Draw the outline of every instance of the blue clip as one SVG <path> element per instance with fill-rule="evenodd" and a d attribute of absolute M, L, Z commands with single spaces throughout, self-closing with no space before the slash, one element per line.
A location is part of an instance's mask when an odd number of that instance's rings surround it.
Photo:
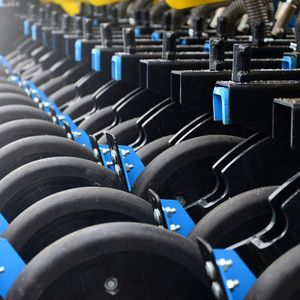
<path fill-rule="evenodd" d="M 136 37 L 141 35 L 141 29 L 139 28 L 135 28 L 134 33 L 135 31 L 135 35 Z"/>
<path fill-rule="evenodd" d="M 93 20 L 93 25 L 96 26 L 98 25 L 98 20 L 96 19 Z"/>
<path fill-rule="evenodd" d="M 229 92 L 228 88 L 222 87 L 215 87 L 213 91 L 213 116 L 215 121 L 221 121 L 225 125 L 231 124 L 229 116 Z"/>
<path fill-rule="evenodd" d="M 0 254 L 1 252 L 0 259 L 0 297 L 4 298 L 13 283 L 19 275 L 26 265 L 19 255 L 9 243 L 6 239 L 0 238 Z"/>
<path fill-rule="evenodd" d="M 92 69 L 98 72 L 102 71 L 101 70 L 101 53 L 100 49 L 94 48 L 93 48 L 91 52 L 92 58 Z"/>
<path fill-rule="evenodd" d="M 187 40 L 185 39 L 184 38 L 181 42 L 182 45 L 187 45 Z"/>
<path fill-rule="evenodd" d="M 204 46 L 203 52 L 204 51 L 205 52 L 209 52 L 210 51 L 210 47 L 209 43 L 205 43 Z"/>
<path fill-rule="evenodd" d="M 31 26 L 31 28 L 32 40 L 37 41 L 37 27 L 35 24 Z"/>
<path fill-rule="evenodd" d="M 169 230 L 177 233 L 185 237 L 187 237 L 193 229 L 195 226 L 195 224 L 191 218 L 178 200 L 173 200 L 161 199 L 161 203 L 165 217 L 166 222 Z"/>
<path fill-rule="evenodd" d="M 23 24 L 24 35 L 27 36 L 29 36 L 30 32 L 30 22 L 29 20 L 25 20 Z"/>
<path fill-rule="evenodd" d="M 74 47 L 75 47 L 75 59 L 77 62 L 81 62 L 82 58 L 82 44 L 81 40 L 76 40 Z"/>
<path fill-rule="evenodd" d="M 112 63 L 112 79 L 119 81 L 122 79 L 122 73 L 121 75 L 122 69 L 122 63 L 121 56 L 115 56 L 117 55 L 113 56 L 111 61 Z"/>
<path fill-rule="evenodd" d="M 0 237 L 2 234 L 8 226 L 9 224 L 1 213 L 0 214 Z"/>
<path fill-rule="evenodd" d="M 42 39 L 43 45 L 47 45 L 47 43 L 46 32 L 44 31 L 42 31 Z"/>
<path fill-rule="evenodd" d="M 256 278 L 247 266 L 239 256 L 234 250 L 220 249 L 213 249 L 213 253 L 215 257 L 216 264 L 220 273 L 227 296 L 228 300 L 243 300 L 246 295 L 256 280 Z"/>
<path fill-rule="evenodd" d="M 156 32 L 154 31 L 151 36 L 152 41 L 153 40 L 157 40 L 161 39 L 161 33 L 160 32 Z"/>
<path fill-rule="evenodd" d="M 282 65 L 282 69 L 296 69 L 296 57 L 294 56 L 283 56 Z"/>

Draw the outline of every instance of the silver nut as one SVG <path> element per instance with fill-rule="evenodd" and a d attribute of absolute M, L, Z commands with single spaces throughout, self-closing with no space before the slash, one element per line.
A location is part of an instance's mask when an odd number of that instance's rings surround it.
<path fill-rule="evenodd" d="M 207 261 L 205 264 L 205 268 L 207 276 L 212 280 L 214 280 L 216 277 L 216 271 L 214 266 L 212 262 L 211 261 Z"/>
<path fill-rule="evenodd" d="M 112 277 L 107 279 L 106 279 L 104 283 L 104 287 L 106 292 L 112 295 L 114 295 L 118 293 L 118 288 L 119 286 L 117 278 Z"/>
<path fill-rule="evenodd" d="M 220 284 L 217 282 L 213 282 L 211 286 L 212 293 L 213 293 L 216 298 L 217 299 L 221 299 L 223 295 L 223 294 Z"/>

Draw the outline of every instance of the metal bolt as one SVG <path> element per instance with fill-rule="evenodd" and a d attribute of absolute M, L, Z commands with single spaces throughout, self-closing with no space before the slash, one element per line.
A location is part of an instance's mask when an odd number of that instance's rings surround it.
<path fill-rule="evenodd" d="M 96 159 L 99 159 L 99 154 L 98 150 L 94 148 L 93 150 L 93 154 Z"/>
<path fill-rule="evenodd" d="M 65 116 L 60 115 L 59 114 L 58 119 L 62 121 L 63 120 L 65 120 Z"/>
<path fill-rule="evenodd" d="M 117 152 L 114 150 L 111 151 L 111 156 L 112 160 L 115 160 L 116 162 L 117 158 Z"/>
<path fill-rule="evenodd" d="M 113 166 L 113 162 L 111 161 L 107 161 L 109 162 L 106 162 L 107 167 Z"/>
<path fill-rule="evenodd" d="M 82 134 L 82 133 L 78 131 L 71 132 L 73 133 L 73 137 L 74 135 L 77 140 Z"/>
<path fill-rule="evenodd" d="M 56 116 L 52 116 L 52 122 L 56 124 L 57 123 L 57 119 Z"/>
<path fill-rule="evenodd" d="M 123 157 L 126 157 L 126 155 L 130 154 L 130 150 L 122 150 L 122 153 Z"/>
<path fill-rule="evenodd" d="M 5 268 L 6 267 L 2 266 L 0 268 L 0 274 L 5 272 Z"/>
<path fill-rule="evenodd" d="M 235 287 L 239 286 L 239 280 L 232 280 L 230 279 L 226 281 L 227 287 L 232 291 L 233 291 Z"/>
<path fill-rule="evenodd" d="M 169 218 L 174 214 L 176 213 L 176 209 L 174 208 L 173 208 L 168 207 L 164 208 L 164 210 Z"/>
<path fill-rule="evenodd" d="M 49 107 L 51 105 L 47 102 L 45 102 L 44 105 L 45 107 Z"/>
<path fill-rule="evenodd" d="M 231 259 L 227 260 L 223 258 L 219 259 L 217 262 L 221 267 L 222 265 L 223 270 L 226 271 L 227 271 L 229 267 L 233 265 L 233 261 Z"/>
<path fill-rule="evenodd" d="M 126 170 L 128 172 L 135 167 L 134 166 L 133 164 L 126 164 L 128 163 L 125 164 Z"/>
<path fill-rule="evenodd" d="M 112 295 L 115 295 L 118 291 L 118 284 L 119 286 L 117 278 L 115 278 L 111 277 L 113 278 L 108 278 L 104 283 L 104 287 L 106 292 Z"/>
<path fill-rule="evenodd" d="M 67 134 L 67 138 L 71 140 L 73 139 L 73 138 L 71 134 L 71 133 L 68 132 Z"/>
<path fill-rule="evenodd" d="M 107 148 L 101 148 L 102 152 L 104 155 L 109 152 L 109 149 Z"/>
<path fill-rule="evenodd" d="M 176 231 L 175 232 L 181 229 L 181 226 L 179 225 L 171 224 L 170 226 L 170 230 L 172 231 Z"/>
<path fill-rule="evenodd" d="M 117 164 L 114 166 L 115 172 L 118 176 L 119 175 L 121 174 L 121 167 Z"/>
<path fill-rule="evenodd" d="M 214 266 L 212 262 L 211 261 L 207 261 L 205 264 L 205 269 L 208 277 L 213 280 L 216 278 L 216 271 Z"/>
<path fill-rule="evenodd" d="M 220 284 L 217 282 L 213 282 L 211 288 L 213 293 L 216 298 L 217 299 L 221 299 L 223 295 L 223 294 Z"/>
<path fill-rule="evenodd" d="M 162 224 L 162 215 L 159 209 L 155 208 L 153 212 L 154 213 L 154 217 L 155 221 L 159 224 Z"/>

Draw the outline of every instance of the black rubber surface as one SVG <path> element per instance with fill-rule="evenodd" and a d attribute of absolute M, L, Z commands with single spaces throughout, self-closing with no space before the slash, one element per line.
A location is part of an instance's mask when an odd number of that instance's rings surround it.
<path fill-rule="evenodd" d="M 136 123 L 138 119 L 139 118 L 135 118 L 124 122 L 111 129 L 108 131 L 116 137 L 119 145 L 129 145 L 135 141 L 139 136 L 140 132 L 139 127 Z M 105 136 L 103 136 L 98 140 L 99 144 L 107 144 L 107 141 Z"/>
<path fill-rule="evenodd" d="M 63 137 L 47 135 L 45 136 L 36 136 L 23 138 L 9 144 L 0 149 L 0 179 L 16 169 L 30 162 L 50 157 L 63 156 L 77 157 L 94 161 L 96 160 L 92 152 L 88 149 L 80 144 Z"/>
<path fill-rule="evenodd" d="M 0 93 L 0 106 L 10 105 L 15 104 L 25 105 L 33 107 L 38 107 L 38 104 L 33 101 L 29 96 L 15 93 L 9 92 L 5 93 Z"/>
<path fill-rule="evenodd" d="M 43 120 L 51 122 L 51 117 L 43 111 L 37 108 L 25 105 L 8 105 L 6 106 L 0 106 L 0 124 L 2 124 L 10 121 L 22 119 L 36 119 Z"/>
<path fill-rule="evenodd" d="M 68 85 L 63 87 L 59 89 L 50 96 L 49 99 L 50 100 L 56 103 L 57 106 L 60 106 L 73 99 L 76 97 L 77 92 L 76 88 L 74 84 L 70 84 Z"/>
<path fill-rule="evenodd" d="M 71 103 L 70 104 L 65 110 L 63 110 L 64 113 L 69 115 L 73 120 L 87 113 L 93 109 L 94 107 L 94 99 L 92 95 L 88 95 L 81 98 L 79 98 L 75 101 Z"/>
<path fill-rule="evenodd" d="M 1 237 L 6 238 L 22 258 L 25 262 L 29 262 L 36 254 L 53 242 L 66 235 L 82 228 L 98 224 L 113 222 L 137 222 L 155 224 L 151 205 L 142 199 L 126 192 L 110 188 L 94 187 L 84 187 L 69 190 L 57 193 L 43 199 L 32 205 L 22 213 L 10 224 Z"/>
<path fill-rule="evenodd" d="M 104 129 L 115 121 L 115 115 L 112 109 L 112 105 L 104 108 L 97 111 L 82 122 L 79 126 L 79 128 L 84 130 L 89 134 L 93 134 L 99 131 Z"/>
<path fill-rule="evenodd" d="M 7 93 L 7 92 L 19 94 L 23 95 L 27 95 L 25 91 L 20 87 L 16 85 L 14 85 L 7 83 L 0 83 L 0 93 Z"/>
<path fill-rule="evenodd" d="M 139 176 L 136 180 L 132 187 L 132 193 L 133 193 L 145 199 L 148 197 L 148 189 L 152 189 L 158 193 L 161 198 L 170 199 L 175 199 L 179 196 L 185 200 L 181 203 L 184 205 L 191 203 L 202 196 L 211 191 L 215 183 L 215 178 L 211 171 L 212 165 L 223 155 L 233 147 L 243 140 L 237 137 L 221 135 L 209 135 L 191 139 L 178 144 L 166 150 L 152 160 Z"/>
<path fill-rule="evenodd" d="M 219 205 L 206 215 L 202 219 L 193 230 L 188 237 L 195 242 L 197 237 L 201 237 L 213 246 L 211 247 L 220 248 L 225 248 L 249 237 L 266 227 L 270 221 L 271 217 L 271 208 L 267 198 L 276 188 L 276 186 L 255 189 L 238 195 L 230 199 Z"/>
<path fill-rule="evenodd" d="M 62 88 L 63 88 L 64 84 L 65 84 L 62 76 L 57 76 L 59 77 L 54 78 L 49 81 L 45 83 L 38 87 L 48 96 L 49 96 L 54 93 L 58 90 Z"/>
<path fill-rule="evenodd" d="M 32 119 L 24 119 L 22 120 L 16 120 L 4 123 L 5 124 L 0 125 L 0 148 L 10 143 L 19 139 L 31 136 L 44 135 L 52 135 L 64 137 L 66 136 L 65 130 L 57 125 L 48 121 Z"/>
<path fill-rule="evenodd" d="M 8 222 L 11 222 L 14 218 L 31 205 L 45 197 L 58 192 L 76 187 L 89 186 L 103 186 L 107 187 L 120 188 L 120 185 L 115 173 L 96 163 L 82 158 L 66 157 L 56 157 L 52 158 L 47 158 L 29 163 L 17 169 L 10 173 L 0 181 L 0 208 L 1 212 Z"/>
<path fill-rule="evenodd" d="M 147 144 L 136 152 L 139 157 L 145 166 L 149 164 L 154 158 L 167 149 L 171 147 L 169 143 L 169 141 L 172 136 L 173 135 L 169 135 L 158 139 L 151 142 L 152 143 Z"/>
<path fill-rule="evenodd" d="M 32 77 L 31 80 L 36 86 L 39 86 L 47 82 L 51 79 L 52 75 L 51 71 L 47 70 L 43 70 L 45 71 L 40 72 Z"/>
<path fill-rule="evenodd" d="M 6 300 L 16 300 L 23 299 L 37 300 L 64 299 L 81 300 L 112 299 L 113 297 L 105 291 L 104 284 L 107 279 L 112 277 L 117 278 L 119 289 L 115 299 L 143 299 L 147 300 L 154 299 L 160 300 L 173 299 L 204 299 L 209 300 L 214 299 L 209 290 L 203 283 L 204 278 L 204 262 L 195 243 L 188 240 L 179 235 L 152 225 L 133 223 L 110 223 L 88 227 L 64 237 L 45 249 L 32 259 L 15 281 L 7 295 Z"/>
<path fill-rule="evenodd" d="M 256 281 L 244 299 L 245 300 L 282 300 L 280 299 L 289 300 L 296 300 L 300 298 L 300 288 L 299 284 L 300 276 L 300 244 L 287 252 L 280 257 L 263 272 Z"/>

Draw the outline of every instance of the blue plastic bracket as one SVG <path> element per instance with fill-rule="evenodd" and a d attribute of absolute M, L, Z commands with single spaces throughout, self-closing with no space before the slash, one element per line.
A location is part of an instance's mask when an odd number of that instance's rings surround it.
<path fill-rule="evenodd" d="M 30 21 L 28 20 L 24 20 L 23 26 L 24 34 L 25 36 L 29 36 L 30 34 Z"/>
<path fill-rule="evenodd" d="M 1 252 L 0 259 L 0 294 L 2 298 L 6 298 L 5 297 L 8 291 L 15 280 L 19 275 L 26 265 L 19 255 L 9 243 L 6 239 L 0 238 L 0 254 Z"/>
<path fill-rule="evenodd" d="M 187 237 L 192 230 L 195 226 L 195 224 L 191 218 L 183 207 L 179 201 L 175 200 L 160 199 L 168 229 L 171 231 L 176 232 L 181 235 L 185 237 Z"/>
<path fill-rule="evenodd" d="M 122 58 L 120 56 L 114 55 L 116 56 L 113 56 L 111 61 L 112 63 L 112 79 L 116 80 L 118 81 L 122 79 Z"/>
<path fill-rule="evenodd" d="M 227 296 L 228 300 L 243 300 L 246 295 L 256 280 L 256 278 L 247 266 L 239 256 L 234 250 L 220 249 L 213 249 L 213 255 L 214 253 L 216 263 L 220 273 Z"/>
<path fill-rule="evenodd" d="M 205 43 L 204 46 L 203 52 L 204 51 L 205 52 L 209 52 L 210 50 L 210 44 L 209 43 Z"/>
<path fill-rule="evenodd" d="M 94 48 L 93 48 L 91 52 L 92 58 L 92 69 L 98 72 L 102 71 L 101 70 L 101 53 L 100 49 Z"/>
<path fill-rule="evenodd" d="M 294 56 L 283 56 L 282 65 L 282 69 L 296 69 L 296 57 Z"/>
<path fill-rule="evenodd" d="M 141 35 L 141 29 L 139 28 L 135 28 L 134 33 L 135 31 L 135 36 L 137 37 Z"/>
<path fill-rule="evenodd" d="M 222 87 L 215 87 L 213 91 L 213 112 L 214 120 L 217 121 L 221 121 L 225 125 L 231 124 L 230 120 L 229 107 L 229 92 L 228 88 Z"/>
<path fill-rule="evenodd" d="M 37 27 L 35 24 L 31 26 L 31 28 L 32 40 L 37 41 Z"/>
<path fill-rule="evenodd" d="M 9 224 L 1 213 L 0 214 L 0 237 L 2 234 L 8 226 Z"/>
<path fill-rule="evenodd" d="M 11 74 L 13 70 L 12 69 L 8 62 L 4 56 L 0 56 L 0 62 Z"/>
<path fill-rule="evenodd" d="M 76 40 L 74 47 L 75 47 L 75 59 L 77 62 L 81 62 L 82 58 L 82 44 L 81 40 Z"/>
<path fill-rule="evenodd" d="M 161 39 L 162 35 L 162 33 L 160 32 L 154 31 L 151 36 L 152 41 L 153 40 L 157 40 Z"/>

